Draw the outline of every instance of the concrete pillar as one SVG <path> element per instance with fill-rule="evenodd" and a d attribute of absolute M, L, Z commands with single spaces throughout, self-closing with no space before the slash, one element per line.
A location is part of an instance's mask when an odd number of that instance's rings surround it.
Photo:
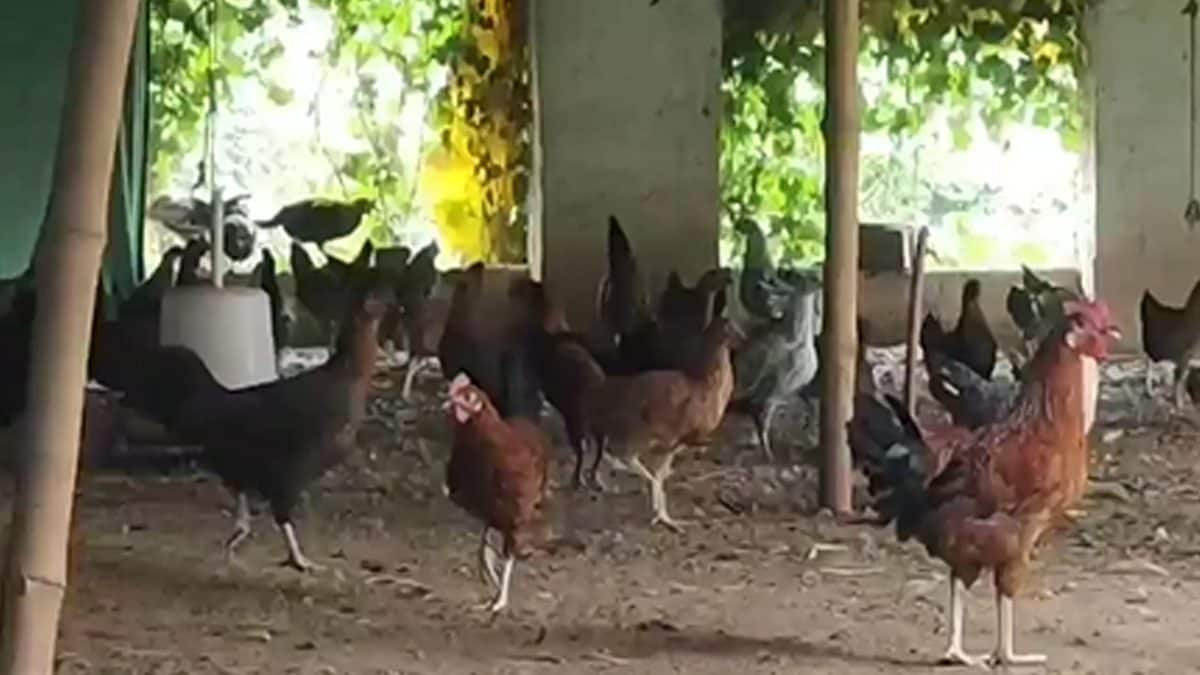
<path fill-rule="evenodd" d="M 677 268 L 689 283 L 717 263 L 719 226 L 718 137 L 721 112 L 721 0 L 661 0 L 652 7 L 649 0 L 532 0 L 531 14 L 534 55 L 534 180 L 530 190 L 530 265 L 533 275 L 543 278 L 567 309 L 572 324 L 584 329 L 593 321 L 596 284 L 605 270 L 607 217 L 616 214 L 627 232 L 655 293 L 662 288 L 670 268 Z"/>
<path fill-rule="evenodd" d="M 1088 33 L 1095 90 L 1095 158 L 1097 203 L 1096 294 L 1110 303 L 1125 334 L 1124 347 L 1140 349 L 1139 297 L 1148 288 L 1163 302 L 1181 305 L 1200 272 L 1200 228 L 1191 232 L 1182 220 L 1188 197 L 1188 18 L 1180 13 L 1184 2 L 1146 2 L 1142 0 L 1107 0 L 1093 8 Z"/>

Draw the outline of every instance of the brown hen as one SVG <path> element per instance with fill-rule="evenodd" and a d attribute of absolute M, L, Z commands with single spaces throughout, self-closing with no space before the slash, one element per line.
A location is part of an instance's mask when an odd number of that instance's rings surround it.
<path fill-rule="evenodd" d="M 489 608 L 493 613 L 507 607 L 512 573 L 516 558 L 526 553 L 533 528 L 539 523 L 546 486 L 548 443 L 540 429 L 532 422 L 523 418 L 503 419 L 484 391 L 473 385 L 467 375 L 459 374 L 450 382 L 448 407 L 453 436 L 452 453 L 446 468 L 446 486 L 448 494 L 455 503 L 484 524 L 480 552 L 480 563 L 484 577 L 498 590 Z M 502 535 L 503 570 L 496 572 L 496 552 L 487 539 L 493 529 Z"/>

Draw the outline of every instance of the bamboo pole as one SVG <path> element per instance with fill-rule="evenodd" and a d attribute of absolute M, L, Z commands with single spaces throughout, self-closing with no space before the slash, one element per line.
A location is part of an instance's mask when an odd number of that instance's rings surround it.
<path fill-rule="evenodd" d="M 908 332 L 906 344 L 905 374 L 903 394 L 904 404 L 910 415 L 915 416 L 916 410 L 916 348 L 918 344 L 923 300 L 924 275 L 929 232 L 928 227 L 922 226 L 918 233 L 912 265 L 912 276 L 910 280 L 910 294 L 908 312 Z"/>
<path fill-rule="evenodd" d="M 838 514 L 851 512 L 851 463 L 846 426 L 852 414 L 855 384 L 857 285 L 859 250 L 858 195 L 859 118 L 856 67 L 859 48 L 859 2 L 830 0 L 825 3 L 826 68 L 826 105 L 824 125 L 826 148 L 826 256 L 824 268 L 824 317 L 822 353 L 828 367 L 822 368 L 820 426 L 820 439 L 824 454 L 821 473 L 822 503 Z"/>
<path fill-rule="evenodd" d="M 38 309 L 33 325 L 33 346 L 23 452 L 19 468 L 0 612 L 0 674 L 47 675 L 53 672 L 56 634 L 65 587 L 67 548 L 81 428 L 88 342 L 101 260 L 107 236 L 108 201 L 129 56 L 140 0 L 80 0 L 76 39 L 72 53 L 51 202 L 37 252 Z"/>

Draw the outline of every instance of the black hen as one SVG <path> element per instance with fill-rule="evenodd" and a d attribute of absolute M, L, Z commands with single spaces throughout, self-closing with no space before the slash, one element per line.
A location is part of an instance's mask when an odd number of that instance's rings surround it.
<path fill-rule="evenodd" d="M 540 387 L 527 354 L 527 326 L 525 322 L 509 323 L 509 317 L 502 318 L 487 314 L 482 304 L 485 265 L 477 262 L 469 267 L 456 282 L 444 330 L 438 346 L 438 356 L 444 378 L 452 379 L 460 373 L 466 373 L 474 385 L 484 390 L 503 418 L 524 417 L 537 418 L 542 406 Z"/>
<path fill-rule="evenodd" d="M 1160 302 L 1148 291 L 1144 292 L 1140 305 L 1143 347 L 1149 359 L 1154 362 L 1169 361 L 1175 365 L 1174 392 L 1175 407 L 1181 408 L 1184 404 L 1184 394 L 1191 367 L 1191 360 L 1200 346 L 1200 280 L 1193 287 L 1182 307 L 1171 307 Z M 1150 369 L 1147 367 L 1147 389 L 1149 385 Z"/>
<path fill-rule="evenodd" d="M 615 216 L 610 216 L 608 224 L 608 273 L 601 282 L 598 297 L 598 314 L 607 330 L 617 339 L 633 330 L 647 314 L 645 289 L 638 263 L 626 234 Z"/>
<path fill-rule="evenodd" d="M 327 241 L 349 235 L 357 228 L 366 212 L 372 209 L 375 204 L 369 199 L 361 198 L 349 203 L 318 199 L 308 199 L 284 207 L 273 217 L 267 220 L 258 222 L 259 227 L 268 228 L 282 226 L 292 238 L 299 241 L 316 243 L 320 246 Z"/>
<path fill-rule="evenodd" d="M 978 280 L 970 279 L 962 286 L 961 313 L 957 324 L 951 332 L 944 332 L 940 324 L 934 316 L 927 315 L 921 327 L 921 342 L 923 347 L 939 351 L 956 360 L 965 364 L 986 380 L 990 378 L 995 367 L 997 344 L 980 305 L 980 285 Z"/>
<path fill-rule="evenodd" d="M 937 351 L 924 350 L 924 358 L 929 380 L 929 388 L 932 395 L 950 414 L 955 425 L 973 430 L 1006 419 L 1020 390 L 1015 383 L 986 380 L 968 367 Z"/>
<path fill-rule="evenodd" d="M 285 311 L 283 295 L 278 283 L 274 256 L 267 249 L 263 249 L 261 254 L 262 258 L 257 270 L 260 288 L 268 295 L 273 339 L 276 351 L 287 345 L 290 325 L 290 318 Z"/>
<path fill-rule="evenodd" d="M 375 358 L 376 333 L 392 291 L 369 277 L 356 281 L 355 298 L 338 341 L 338 350 L 324 365 L 294 377 L 232 391 L 218 384 L 196 354 L 179 347 L 151 349 L 136 356 L 143 367 L 130 372 L 128 368 L 109 369 L 101 381 L 125 393 L 125 401 L 166 426 L 181 441 L 202 446 L 207 463 L 237 497 L 237 524 L 226 548 L 230 556 L 251 530 L 248 495 L 253 492 L 266 498 L 287 545 L 289 564 L 303 571 L 315 567 L 302 553 L 292 523 L 292 510 L 305 487 L 343 459 L 354 447 L 356 431 L 363 417 Z"/>

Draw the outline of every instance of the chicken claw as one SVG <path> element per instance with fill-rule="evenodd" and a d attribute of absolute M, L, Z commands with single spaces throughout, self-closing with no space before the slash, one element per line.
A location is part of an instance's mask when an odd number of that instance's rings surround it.
<path fill-rule="evenodd" d="M 654 516 L 651 522 L 651 526 L 661 525 L 665 527 L 669 530 L 677 534 L 684 534 L 684 528 L 688 523 L 673 519 L 665 510 Z"/>
<path fill-rule="evenodd" d="M 990 669 L 991 665 L 991 657 L 982 655 L 969 655 L 960 648 L 948 650 L 938 662 L 938 666 L 963 666 Z"/>
<path fill-rule="evenodd" d="M 288 557 L 280 565 L 289 566 L 301 572 L 316 572 L 324 570 L 324 566 L 313 562 L 302 554 L 292 523 L 286 521 L 280 525 L 288 550 Z"/>
<path fill-rule="evenodd" d="M 997 610 L 998 638 L 996 648 L 989 659 L 989 664 L 993 666 L 1028 666 L 1046 664 L 1047 656 L 1043 654 L 1017 654 L 1014 650 L 1014 605 L 1013 598 L 997 593 Z"/>

